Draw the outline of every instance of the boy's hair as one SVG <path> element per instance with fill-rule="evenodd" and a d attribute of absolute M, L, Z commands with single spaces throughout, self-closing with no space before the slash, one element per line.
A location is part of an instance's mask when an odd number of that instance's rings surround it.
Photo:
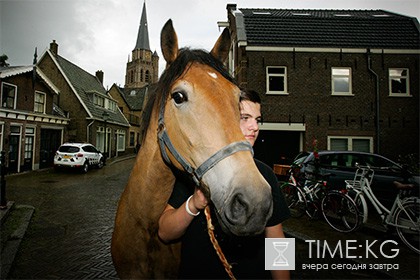
<path fill-rule="evenodd" d="M 261 104 L 261 100 L 259 95 L 258 92 L 257 92 L 253 90 L 249 90 L 243 89 L 240 94 L 240 102 L 245 101 L 252 101 L 250 102 Z"/>

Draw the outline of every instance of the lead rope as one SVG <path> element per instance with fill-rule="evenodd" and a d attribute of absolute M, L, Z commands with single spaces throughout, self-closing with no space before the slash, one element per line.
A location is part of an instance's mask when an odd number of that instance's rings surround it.
<path fill-rule="evenodd" d="M 211 216 L 210 211 L 210 206 L 207 206 L 204 211 L 206 217 L 207 223 L 207 227 L 209 236 L 215 250 L 227 273 L 232 280 L 236 280 L 235 276 L 233 274 L 231 269 L 232 267 L 228 262 L 224 255 L 220 246 L 214 234 L 214 227 L 212 224 Z"/>

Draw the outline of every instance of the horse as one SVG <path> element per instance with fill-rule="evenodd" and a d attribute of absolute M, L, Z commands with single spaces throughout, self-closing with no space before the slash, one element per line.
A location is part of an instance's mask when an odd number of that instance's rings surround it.
<path fill-rule="evenodd" d="M 270 187 L 258 170 L 254 162 L 252 147 L 245 139 L 239 127 L 240 118 L 239 103 L 240 89 L 225 68 L 223 63 L 228 56 L 231 42 L 229 30 L 225 29 L 219 37 L 211 51 L 183 48 L 179 49 L 177 36 L 170 18 L 161 30 L 161 50 L 166 63 L 166 68 L 162 74 L 149 101 L 149 109 L 142 122 L 147 124 L 145 134 L 127 183 L 118 204 L 111 244 L 112 259 L 119 278 L 177 278 L 180 255 L 180 242 L 166 244 L 158 238 L 158 220 L 167 203 L 173 188 L 177 172 L 187 174 L 211 201 L 215 208 L 217 218 L 225 231 L 239 236 L 259 234 L 263 231 L 267 220 L 272 211 L 272 200 Z"/>

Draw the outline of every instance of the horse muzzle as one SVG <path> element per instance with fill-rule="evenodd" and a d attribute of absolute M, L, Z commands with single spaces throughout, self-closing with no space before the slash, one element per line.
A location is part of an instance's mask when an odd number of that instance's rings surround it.
<path fill-rule="evenodd" d="M 230 195 L 225 204 L 220 207 L 217 207 L 217 201 L 215 204 L 217 209 L 221 209 L 216 211 L 218 218 L 223 230 L 228 233 L 231 233 L 238 236 L 250 236 L 262 233 L 266 226 L 268 220 L 272 214 L 272 197 L 270 188 L 264 187 L 259 189 L 257 194 L 253 188 L 247 188 L 239 189 Z"/>

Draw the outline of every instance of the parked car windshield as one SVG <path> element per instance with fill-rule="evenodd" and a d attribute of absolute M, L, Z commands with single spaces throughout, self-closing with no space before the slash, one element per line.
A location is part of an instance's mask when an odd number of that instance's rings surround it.
<path fill-rule="evenodd" d="M 78 147 L 70 146 L 62 146 L 59 148 L 59 152 L 68 153 L 74 153 L 79 152 L 79 148 Z"/>

